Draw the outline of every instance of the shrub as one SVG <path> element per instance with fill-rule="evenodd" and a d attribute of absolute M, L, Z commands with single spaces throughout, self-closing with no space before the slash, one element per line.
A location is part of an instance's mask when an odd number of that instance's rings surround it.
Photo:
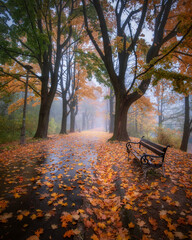
<path fill-rule="evenodd" d="M 54 118 L 51 118 L 49 122 L 49 126 L 48 131 L 49 134 L 55 134 L 59 132 L 60 127 L 59 123 L 56 122 Z"/>
<path fill-rule="evenodd" d="M 181 143 L 181 135 L 177 131 L 167 128 L 158 127 L 156 130 L 156 139 L 155 139 L 159 144 L 166 145 L 170 145 L 170 146 L 175 148 L 179 148 Z"/>
<path fill-rule="evenodd" d="M 20 126 L 19 122 L 12 120 L 11 120 L 6 116 L 4 117 L 0 116 L 0 144 L 13 141 L 18 139 L 20 135 Z"/>

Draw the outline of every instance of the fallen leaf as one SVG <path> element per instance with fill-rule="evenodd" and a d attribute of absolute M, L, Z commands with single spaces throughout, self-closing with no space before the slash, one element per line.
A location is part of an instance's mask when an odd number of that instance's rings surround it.
<path fill-rule="evenodd" d="M 94 233 L 91 237 L 92 240 L 99 240 L 99 239 Z"/>
<path fill-rule="evenodd" d="M 174 233 L 177 238 L 182 239 L 187 239 L 189 237 L 185 236 L 182 232 L 176 232 Z"/>
<path fill-rule="evenodd" d="M 134 225 L 131 221 L 128 225 L 129 228 L 134 228 L 135 227 L 135 223 Z"/>
<path fill-rule="evenodd" d="M 164 232 L 170 240 L 173 240 L 174 238 L 174 237 L 173 233 L 168 231 L 169 230 L 164 230 Z"/>
<path fill-rule="evenodd" d="M 32 214 L 30 218 L 33 220 L 35 220 L 37 218 L 36 214 Z"/>
<path fill-rule="evenodd" d="M 52 224 L 51 227 L 53 230 L 58 228 L 58 225 L 54 224 Z"/>
<path fill-rule="evenodd" d="M 20 213 L 17 217 L 17 218 L 20 222 L 23 218 L 23 215 L 21 214 Z"/>
<path fill-rule="evenodd" d="M 69 237 L 71 237 L 73 234 L 74 236 L 74 234 L 73 230 L 68 230 L 68 232 L 67 230 L 63 236 L 64 238 Z"/>
<path fill-rule="evenodd" d="M 153 230 L 155 231 L 158 227 L 156 219 L 155 219 L 151 217 L 149 217 L 149 221 L 152 226 Z"/>
<path fill-rule="evenodd" d="M 37 235 L 33 235 L 28 238 L 25 240 L 39 240 L 39 237 L 35 236 Z"/>
<path fill-rule="evenodd" d="M 35 235 L 38 237 L 40 237 L 40 235 L 44 232 L 43 228 L 39 228 L 39 229 L 35 231 Z"/>

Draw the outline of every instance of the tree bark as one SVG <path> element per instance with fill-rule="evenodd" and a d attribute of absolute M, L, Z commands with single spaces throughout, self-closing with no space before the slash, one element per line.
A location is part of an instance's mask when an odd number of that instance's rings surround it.
<path fill-rule="evenodd" d="M 109 101 L 110 111 L 110 117 L 109 132 L 112 133 L 113 133 L 114 127 L 114 108 L 113 110 L 114 106 L 114 97 L 112 89 L 110 89 L 110 97 Z"/>
<path fill-rule="evenodd" d="M 66 96 L 63 96 L 62 99 L 63 100 L 62 103 L 62 116 L 61 127 L 60 134 L 67 134 L 67 115 L 68 117 L 67 110 L 67 105 Z"/>
<path fill-rule="evenodd" d="M 180 148 L 180 150 L 187 152 L 188 140 L 189 140 L 190 132 L 190 116 L 189 118 L 190 113 L 189 100 L 189 96 L 186 96 L 185 99 L 185 115 L 184 126 L 182 140 Z"/>
<path fill-rule="evenodd" d="M 38 125 L 34 138 L 47 138 L 48 131 L 49 117 L 51 107 L 55 94 L 57 87 L 57 79 L 56 81 L 53 77 L 53 83 L 49 92 L 48 94 L 48 84 L 47 86 L 48 77 L 46 80 L 42 81 L 41 100 L 39 116 Z"/>
<path fill-rule="evenodd" d="M 75 132 L 75 109 L 74 108 L 75 106 L 72 102 L 72 105 L 70 109 L 71 109 L 70 114 L 70 130 L 71 134 L 73 132 Z"/>
<path fill-rule="evenodd" d="M 129 107 L 130 107 L 125 100 L 125 98 L 121 98 L 120 96 L 116 96 L 116 108 L 115 113 L 116 111 L 115 118 L 114 130 L 113 137 L 112 136 L 111 140 L 125 141 L 129 139 L 129 137 L 127 131 L 127 115 Z"/>

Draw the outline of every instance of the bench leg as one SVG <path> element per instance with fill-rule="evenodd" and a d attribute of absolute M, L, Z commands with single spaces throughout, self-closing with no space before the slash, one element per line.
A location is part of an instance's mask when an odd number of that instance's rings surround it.
<path fill-rule="evenodd" d="M 164 162 L 162 165 L 162 173 L 165 178 L 165 171 Z"/>
<path fill-rule="evenodd" d="M 129 157 L 130 151 L 127 150 L 128 156 L 128 160 L 129 162 Z"/>

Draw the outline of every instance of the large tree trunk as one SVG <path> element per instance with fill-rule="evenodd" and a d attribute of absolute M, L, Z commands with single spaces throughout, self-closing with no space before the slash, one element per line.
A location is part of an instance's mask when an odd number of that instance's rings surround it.
<path fill-rule="evenodd" d="M 189 101 L 189 96 L 188 96 L 186 97 L 185 98 L 185 117 L 184 124 L 183 135 L 181 144 L 180 149 L 181 150 L 187 152 L 188 140 L 189 140 L 190 132 L 190 120 L 189 116 L 190 112 Z"/>
<path fill-rule="evenodd" d="M 52 101 L 48 101 L 51 102 L 49 105 L 47 101 L 48 97 L 41 97 L 41 103 L 39 115 L 39 118 L 37 130 L 35 134 L 34 138 L 46 138 L 48 133 L 48 131 L 49 117 L 50 111 Z"/>
<path fill-rule="evenodd" d="M 48 133 L 49 116 L 52 102 L 53 102 L 54 97 L 56 89 L 56 86 L 52 85 L 50 93 L 48 91 L 48 71 L 46 68 L 44 73 L 45 73 L 42 83 L 41 96 L 41 100 L 39 116 L 38 125 L 34 138 L 46 138 Z"/>
<path fill-rule="evenodd" d="M 130 106 L 127 104 L 126 100 L 117 96 L 116 97 L 116 110 L 114 128 L 114 133 L 112 138 L 110 139 L 112 140 L 127 141 L 129 138 L 127 131 L 127 116 L 128 110 Z"/>
<path fill-rule="evenodd" d="M 45 65 L 45 76 L 42 82 L 41 97 L 41 102 L 39 116 L 38 125 L 34 138 L 47 138 L 49 121 L 49 118 L 51 106 L 56 92 L 58 80 L 58 71 L 56 68 L 56 74 L 53 74 L 51 81 L 52 83 L 50 90 L 48 90 L 48 84 L 49 76 L 48 67 L 47 70 Z M 59 64 L 58 62 L 57 65 Z"/>

